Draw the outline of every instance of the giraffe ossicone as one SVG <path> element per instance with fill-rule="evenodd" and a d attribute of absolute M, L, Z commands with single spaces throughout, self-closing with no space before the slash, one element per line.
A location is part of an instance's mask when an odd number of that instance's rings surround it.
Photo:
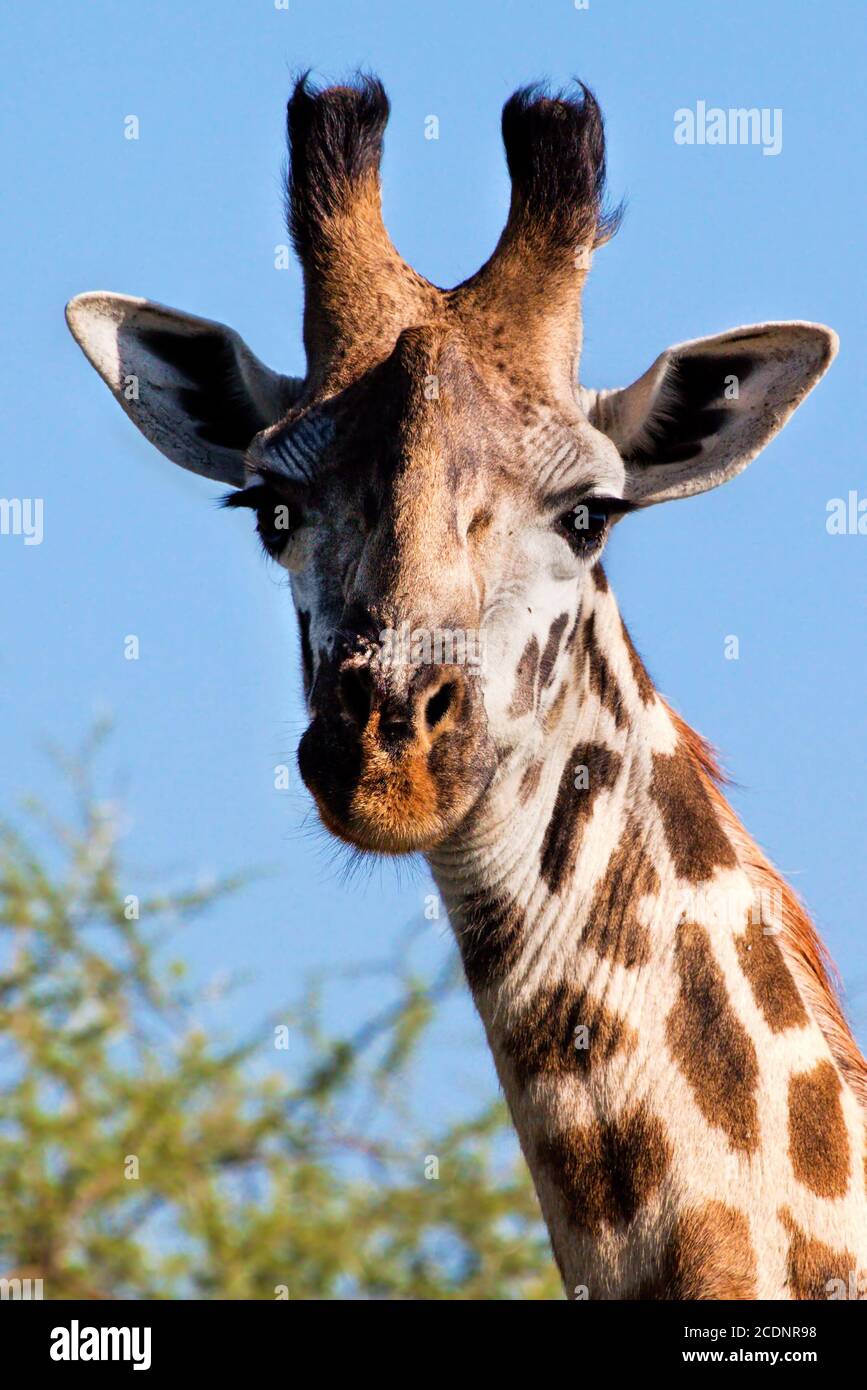
<path fill-rule="evenodd" d="M 631 387 L 597 392 L 579 385 L 582 289 L 594 254 L 618 223 L 605 209 L 603 120 L 591 92 L 518 91 L 503 108 L 503 134 L 513 191 L 506 225 L 490 260 L 459 287 L 441 291 L 409 267 L 391 244 L 380 215 L 379 162 L 389 103 L 375 79 L 318 91 L 302 79 L 288 104 L 290 228 L 304 272 L 306 377 L 290 379 L 266 368 L 231 329 L 142 300 L 103 292 L 78 296 L 66 310 L 72 333 L 134 423 L 173 462 L 235 488 L 228 505 L 253 509 L 264 548 L 287 570 L 297 610 L 310 723 L 298 749 L 301 773 L 329 830 L 365 851 L 426 853 L 448 910 L 568 1294 L 579 1287 L 591 1298 L 718 1299 L 867 1297 L 866 1071 L 831 984 L 823 948 L 804 911 L 732 814 L 707 745 L 660 698 L 626 631 L 599 560 L 610 530 L 631 512 L 710 489 L 734 477 L 757 455 L 828 368 L 838 345 L 831 329 L 799 321 L 748 326 L 669 347 Z M 410 634 L 409 652 L 385 652 L 384 634 Z M 467 633 L 483 640 L 484 661 L 466 660 Z"/>

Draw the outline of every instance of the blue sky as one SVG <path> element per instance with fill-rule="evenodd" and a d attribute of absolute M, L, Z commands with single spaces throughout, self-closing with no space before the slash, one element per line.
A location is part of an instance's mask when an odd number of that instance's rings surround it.
<path fill-rule="evenodd" d="M 136 434 L 67 334 L 62 305 L 72 294 L 97 287 L 141 295 L 232 324 L 269 365 L 302 374 L 300 273 L 273 267 L 282 229 L 283 111 L 293 72 L 307 66 L 326 79 L 365 65 L 383 76 L 393 103 L 383 173 L 385 215 L 398 249 L 435 283 L 457 283 L 487 258 L 502 225 L 509 195 L 498 129 L 501 102 L 527 80 L 580 76 L 594 88 L 607 116 L 612 194 L 629 199 L 623 231 L 597 258 L 586 299 L 585 383 L 624 385 L 671 343 L 765 318 L 814 318 L 838 329 L 843 349 L 829 376 L 747 474 L 720 491 L 627 520 L 609 550 L 608 569 L 626 618 L 661 690 L 723 752 L 738 812 L 809 904 L 846 980 L 862 1039 L 867 1031 L 867 980 L 863 944 L 865 681 L 863 536 L 826 533 L 826 503 L 864 485 L 864 428 L 857 405 L 863 370 L 863 10 L 851 4 L 730 0 L 725 5 L 561 0 L 443 0 L 428 6 L 357 0 L 179 4 L 92 0 L 85 6 L 5 6 L 0 27 L 7 69 L 2 92 L 6 244 L 0 372 L 5 440 L 1 495 L 44 498 L 44 543 L 1 535 L 0 750 L 3 812 L 26 790 L 59 799 L 63 789 L 42 750 L 47 740 L 74 745 L 100 711 L 112 710 L 117 728 L 104 764 L 131 809 L 131 886 L 261 865 L 269 874 L 185 938 L 184 952 L 199 980 L 242 968 L 252 981 L 234 1001 L 232 1022 L 247 1029 L 295 991 L 307 969 L 388 956 L 400 927 L 422 917 L 425 871 L 384 865 L 345 883 L 294 771 L 294 747 L 303 724 L 294 620 L 282 579 L 261 560 L 247 518 L 219 513 L 211 485 L 174 467 Z M 673 112 L 697 103 L 781 109 L 783 149 L 676 145 Z M 450 1008 L 426 1080 L 432 1103 L 448 1107 L 457 1090 L 481 1097 L 493 1082 L 468 1002 Z M 340 1018 L 362 1017 L 382 1003 L 376 976 L 343 992 Z M 448 949 L 442 922 L 421 933 L 419 951 L 434 965 Z M 273 767 L 293 766 L 291 791 L 274 791 Z M 139 636 L 140 660 L 124 660 L 125 635 Z M 740 660 L 724 659 L 724 639 L 739 636 Z M 124 139 L 124 117 L 139 117 L 140 139 Z M 439 117 L 439 140 L 424 139 L 427 116 Z"/>

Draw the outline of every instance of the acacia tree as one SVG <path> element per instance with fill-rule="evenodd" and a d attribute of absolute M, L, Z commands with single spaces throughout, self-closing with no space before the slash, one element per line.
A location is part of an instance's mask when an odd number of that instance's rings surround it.
<path fill-rule="evenodd" d="M 124 881 L 116 811 L 93 797 L 89 755 L 66 763 L 79 806 L 71 823 L 57 823 L 31 803 L 19 825 L 0 825 L 0 1277 L 42 1279 L 45 1298 L 327 1298 L 540 1299 L 560 1294 L 530 1180 L 518 1158 L 500 1100 L 431 1134 L 411 1118 L 412 1063 L 454 978 L 453 966 L 435 980 L 420 980 L 398 963 L 394 1003 L 351 1035 L 333 1034 L 324 1026 L 321 981 L 308 986 L 278 1023 L 303 1043 L 297 1075 L 263 1064 L 262 1035 L 247 1041 L 203 1030 L 180 966 L 165 963 L 165 933 L 205 912 L 217 897 L 244 893 L 242 880 L 135 901 L 120 891 Z M 356 1118 L 377 1113 L 375 1129 Z"/>

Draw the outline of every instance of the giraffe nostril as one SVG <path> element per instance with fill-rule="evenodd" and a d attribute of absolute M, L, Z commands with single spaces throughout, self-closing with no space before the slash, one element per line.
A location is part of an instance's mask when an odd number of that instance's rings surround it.
<path fill-rule="evenodd" d="M 363 666 L 347 667 L 340 675 L 338 690 L 341 705 L 346 715 L 360 728 L 364 728 L 369 718 L 373 701 L 373 682 L 369 670 Z"/>
<path fill-rule="evenodd" d="M 379 727 L 379 736 L 384 743 L 390 745 L 398 744 L 409 740 L 414 732 L 412 724 L 407 720 L 399 718 L 388 718 L 381 721 Z"/>
<path fill-rule="evenodd" d="M 450 681 L 442 685 L 428 700 L 425 711 L 425 717 L 428 729 L 433 730 L 442 720 L 452 705 L 457 691 L 456 683 Z"/>

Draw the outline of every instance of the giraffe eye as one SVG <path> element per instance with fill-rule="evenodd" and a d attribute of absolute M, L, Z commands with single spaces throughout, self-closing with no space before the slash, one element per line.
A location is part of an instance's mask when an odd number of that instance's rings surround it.
<path fill-rule="evenodd" d="M 610 512 L 603 503 L 591 499 L 577 505 L 559 517 L 556 524 L 559 532 L 564 536 L 574 553 L 579 556 L 588 556 L 601 546 L 606 536 L 610 520 Z"/>
<path fill-rule="evenodd" d="M 262 489 L 269 494 L 266 498 L 261 499 L 257 508 L 257 518 L 256 529 L 265 550 L 273 558 L 278 558 L 293 534 L 299 528 L 300 520 L 295 508 L 284 498 Z"/>
<path fill-rule="evenodd" d="M 302 515 L 296 503 L 266 483 L 252 485 L 225 498 L 223 505 L 232 508 L 246 508 L 256 511 L 256 529 L 266 553 L 274 559 L 278 558 L 293 535 L 302 526 Z"/>

